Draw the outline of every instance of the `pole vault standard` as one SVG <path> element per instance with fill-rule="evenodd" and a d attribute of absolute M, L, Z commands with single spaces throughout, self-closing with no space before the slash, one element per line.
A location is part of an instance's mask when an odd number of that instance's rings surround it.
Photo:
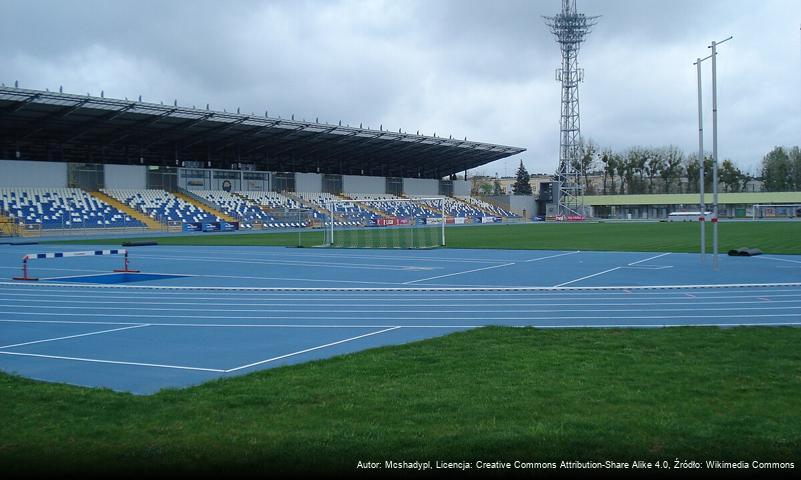
<path fill-rule="evenodd" d="M 28 263 L 30 260 L 41 259 L 49 259 L 75 257 L 102 256 L 113 255 L 123 255 L 124 259 L 122 269 L 114 269 L 113 272 L 130 273 L 139 273 L 139 270 L 133 270 L 129 268 L 128 251 L 124 249 L 115 249 L 111 250 L 78 251 L 74 252 L 60 252 L 34 253 L 23 256 L 22 263 L 23 277 L 13 277 L 13 280 L 26 281 L 37 281 L 38 278 L 29 276 Z"/>

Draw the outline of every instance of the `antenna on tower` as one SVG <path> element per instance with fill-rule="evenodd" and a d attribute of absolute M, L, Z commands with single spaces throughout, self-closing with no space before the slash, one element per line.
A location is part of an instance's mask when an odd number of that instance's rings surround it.
<path fill-rule="evenodd" d="M 577 13 L 576 0 L 562 0 L 562 12 L 556 15 L 544 18 L 560 46 L 562 58 L 561 68 L 557 69 L 555 77 L 561 84 L 560 151 L 557 179 L 559 187 L 553 191 L 558 193 L 558 199 L 554 199 L 558 209 L 557 216 L 565 218 L 569 215 L 586 216 L 584 210 L 583 192 L 577 167 L 580 154 L 580 124 L 578 83 L 583 81 L 583 70 L 578 67 L 578 52 L 585 37 L 596 23 L 598 16 L 588 16 Z"/>

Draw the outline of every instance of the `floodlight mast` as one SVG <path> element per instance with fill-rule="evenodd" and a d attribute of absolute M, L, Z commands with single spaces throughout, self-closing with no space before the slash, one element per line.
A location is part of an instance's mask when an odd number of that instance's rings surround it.
<path fill-rule="evenodd" d="M 562 67 L 556 70 L 556 80 L 562 83 L 560 129 L 560 154 L 557 178 L 559 183 L 558 216 L 565 217 L 569 215 L 584 215 L 583 192 L 579 176 L 580 123 L 578 83 L 583 81 L 583 70 L 578 67 L 578 52 L 585 37 L 596 23 L 597 16 L 588 16 L 577 13 L 576 0 L 562 0 L 562 11 L 557 15 L 544 18 L 560 46 L 562 57 Z"/>

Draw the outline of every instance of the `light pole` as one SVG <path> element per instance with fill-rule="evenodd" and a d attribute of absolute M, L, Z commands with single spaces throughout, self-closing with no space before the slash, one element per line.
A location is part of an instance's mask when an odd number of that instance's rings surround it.
<path fill-rule="evenodd" d="M 713 269 L 718 270 L 718 181 L 717 177 L 718 161 L 717 132 L 717 103 L 716 80 L 716 46 L 732 39 L 733 35 L 719 42 L 713 41 L 709 47 L 713 50 L 711 55 L 712 63 L 712 85 L 713 107 L 713 205 L 714 203 L 712 220 L 713 226 Z"/>

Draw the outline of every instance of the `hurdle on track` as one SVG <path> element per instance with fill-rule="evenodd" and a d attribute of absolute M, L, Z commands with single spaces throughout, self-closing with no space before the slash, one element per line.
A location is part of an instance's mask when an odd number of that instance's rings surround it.
<path fill-rule="evenodd" d="M 28 261 L 38 259 L 48 259 L 74 257 L 93 256 L 120 255 L 124 255 L 123 269 L 113 269 L 114 272 L 131 273 L 139 273 L 139 270 L 133 270 L 129 268 L 128 251 L 124 249 L 115 249 L 111 250 L 100 250 L 86 251 L 64 252 L 34 253 L 23 256 L 22 263 L 23 277 L 13 277 L 12 280 L 31 281 L 37 281 L 38 278 L 29 276 L 28 267 Z"/>

